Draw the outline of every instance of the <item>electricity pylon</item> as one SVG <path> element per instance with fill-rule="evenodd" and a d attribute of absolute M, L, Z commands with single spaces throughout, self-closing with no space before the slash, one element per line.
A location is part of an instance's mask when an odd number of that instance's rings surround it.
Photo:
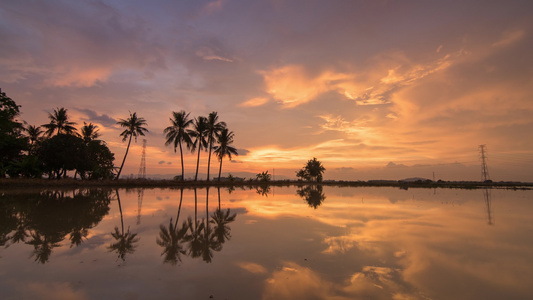
<path fill-rule="evenodd" d="M 490 180 L 488 169 L 486 161 L 486 157 L 485 152 L 486 145 L 481 145 L 479 146 L 480 150 L 480 155 L 482 163 L 481 168 L 481 175 L 482 181 L 485 181 Z"/>
<path fill-rule="evenodd" d="M 138 177 L 140 179 L 145 179 L 146 175 L 146 144 L 147 140 L 145 139 L 143 139 L 143 145 L 142 156 L 139 170 Z"/>

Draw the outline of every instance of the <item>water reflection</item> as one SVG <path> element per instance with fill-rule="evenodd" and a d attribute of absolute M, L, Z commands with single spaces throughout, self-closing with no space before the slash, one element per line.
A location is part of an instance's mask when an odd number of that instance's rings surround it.
<path fill-rule="evenodd" d="M 206 198 L 205 217 L 198 221 L 198 190 L 194 188 L 195 209 L 194 222 L 190 215 L 183 223 L 181 227 L 177 226 L 179 220 L 183 196 L 183 189 L 180 190 L 180 202 L 175 223 L 172 223 L 172 217 L 169 222 L 168 228 L 161 223 L 159 235 L 155 242 L 164 249 L 161 255 L 164 255 L 164 263 L 169 263 L 175 266 L 179 260 L 181 263 L 181 254 L 195 258 L 201 257 L 206 263 L 211 263 L 215 252 L 221 251 L 224 243 L 228 241 L 231 237 L 229 224 L 235 220 L 236 214 L 231 214 L 231 209 L 221 210 L 220 188 L 217 189 L 218 199 L 218 207 L 210 217 L 209 212 L 209 193 L 210 187 L 206 189 Z"/>
<path fill-rule="evenodd" d="M 107 247 L 110 252 L 117 252 L 119 258 L 125 261 L 126 254 L 134 254 L 136 246 L 135 244 L 141 239 L 137 237 L 137 233 L 131 233 L 129 225 L 126 233 L 124 230 L 124 223 L 120 197 L 118 189 L 116 189 L 116 195 L 120 213 L 121 225 L 121 230 L 120 232 L 118 226 L 115 226 L 114 231 L 115 232 L 111 232 L 112 237 L 117 241 L 112 243 Z"/>
<path fill-rule="evenodd" d="M 484 198 L 486 206 L 488 222 L 489 225 L 493 225 L 492 203 L 492 198 L 491 191 L 489 188 L 484 188 L 483 191 Z"/>
<path fill-rule="evenodd" d="M 67 294 L 79 299 L 169 298 L 190 299 L 255 299 L 532 299 L 533 287 L 530 283 L 533 269 L 530 253 L 533 249 L 531 216 L 533 212 L 532 191 L 512 191 L 492 189 L 488 198 L 483 190 L 439 189 L 436 195 L 432 189 L 364 188 L 338 188 L 325 185 L 309 187 L 277 187 L 275 192 L 266 197 L 257 194 L 255 188 L 238 189 L 230 194 L 226 189 L 145 189 L 142 204 L 142 225 L 135 225 L 139 212 L 138 191 L 108 190 L 104 196 L 93 198 L 98 204 L 72 200 L 90 192 L 70 191 L 56 194 L 26 193 L 0 194 L 0 238 L 4 246 L 0 250 L 0 299 L 59 298 L 54 296 Z M 117 269 L 115 261 L 123 262 L 118 250 L 109 253 L 109 245 L 117 242 L 127 233 L 139 242 L 131 242 L 134 253 L 125 251 L 124 258 L 128 263 Z M 487 226 L 487 220 L 495 225 L 493 211 L 497 212 L 497 226 Z M 81 222 L 86 214 L 100 217 Z M 75 204 L 81 212 L 70 211 Z M 42 228 L 46 220 L 49 229 Z"/>
<path fill-rule="evenodd" d="M 325 194 L 323 192 L 323 186 L 321 185 L 307 185 L 307 186 L 299 188 L 296 192 L 301 197 L 308 203 L 309 207 L 313 207 L 315 209 L 323 203 L 326 198 Z"/>
<path fill-rule="evenodd" d="M 177 216 L 174 222 L 172 218 L 170 218 L 168 228 L 161 223 L 160 228 L 159 236 L 156 240 L 156 243 L 164 249 L 161 255 L 164 256 L 164 263 L 169 263 L 173 265 L 176 265 L 178 261 L 181 262 L 181 255 L 186 255 L 187 252 L 183 244 L 187 233 L 189 229 L 188 223 L 184 221 L 180 229 L 178 226 L 179 220 L 183 199 L 183 187 L 180 191 L 180 199 Z"/>
<path fill-rule="evenodd" d="M 48 262 L 52 253 L 68 235 L 70 242 L 70 247 L 79 246 L 88 235 L 90 229 L 96 226 L 108 212 L 111 195 L 110 190 L 75 190 L 70 192 L 64 191 L 46 191 L 30 193 L 12 193 L 0 195 L 0 244 L 7 247 L 14 244 L 22 243 L 33 246 L 32 258 L 37 262 L 43 264 Z"/>

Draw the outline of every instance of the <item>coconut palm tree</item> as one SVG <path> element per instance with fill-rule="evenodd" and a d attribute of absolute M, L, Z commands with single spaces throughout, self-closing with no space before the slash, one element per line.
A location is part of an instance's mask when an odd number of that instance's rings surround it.
<path fill-rule="evenodd" d="M 48 118 L 50 119 L 50 123 L 42 125 L 46 130 L 46 134 L 49 138 L 57 129 L 57 134 L 62 134 L 60 133 L 78 135 L 76 128 L 72 125 L 76 125 L 77 123 L 69 121 L 68 118 L 67 109 L 61 108 L 55 109 L 53 114 L 51 113 L 48 114 Z"/>
<path fill-rule="evenodd" d="M 131 143 L 132 137 L 135 137 L 135 143 L 138 136 L 144 136 L 148 130 L 143 126 L 147 125 L 146 120 L 141 117 L 137 117 L 136 112 L 132 113 L 130 111 L 130 117 L 127 119 L 121 119 L 116 123 L 125 128 L 125 130 L 119 135 L 123 137 L 123 143 L 129 137 L 127 148 L 121 165 L 117 175 L 115 179 L 118 180 L 124 165 L 129 149 Z"/>
<path fill-rule="evenodd" d="M 41 135 L 44 132 L 41 130 L 41 126 L 37 126 L 29 125 L 25 129 L 28 135 L 30 142 L 32 146 L 39 140 Z"/>
<path fill-rule="evenodd" d="M 218 122 L 218 116 L 217 112 L 212 111 L 208 116 L 207 119 L 207 129 L 206 136 L 208 141 L 209 147 L 208 151 L 209 151 L 208 165 L 207 172 L 207 181 L 209 181 L 210 177 L 210 167 L 211 155 L 213 146 L 213 142 L 214 142 L 217 135 L 226 127 L 226 123 L 224 122 Z"/>
<path fill-rule="evenodd" d="M 99 131 L 98 126 L 92 123 L 86 124 L 88 123 L 84 122 L 84 126 L 81 129 L 81 135 L 84 141 L 87 143 L 100 137 L 102 135 L 97 131 Z"/>
<path fill-rule="evenodd" d="M 181 179 L 184 180 L 184 168 L 183 155 L 182 142 L 184 142 L 187 148 L 190 149 L 192 145 L 192 141 L 187 128 L 192 124 L 193 120 L 188 120 L 189 114 L 182 110 L 183 111 L 177 112 L 172 112 L 172 117 L 170 120 L 172 125 L 164 129 L 164 133 L 166 134 L 166 140 L 165 145 L 173 144 L 175 153 L 178 146 L 180 151 L 181 163 L 182 172 Z"/>
<path fill-rule="evenodd" d="M 41 136 L 43 132 L 41 129 L 41 126 L 37 126 L 29 125 L 24 129 L 27 133 L 30 143 L 30 154 L 35 154 L 37 146 L 37 142 L 41 139 Z"/>
<path fill-rule="evenodd" d="M 198 149 L 197 166 L 196 170 L 195 181 L 197 181 L 198 175 L 200 156 L 200 150 L 207 148 L 206 134 L 207 128 L 207 118 L 202 116 L 198 116 L 195 120 L 193 124 L 193 129 L 188 131 L 189 135 L 195 138 L 195 139 L 191 147 L 191 151 Z"/>
<path fill-rule="evenodd" d="M 220 161 L 219 173 L 218 177 L 218 181 L 220 181 L 223 158 L 227 155 L 230 160 L 232 159 L 232 154 L 238 155 L 237 149 L 230 145 L 233 143 L 234 135 L 233 131 L 229 131 L 227 128 L 223 128 L 221 132 L 217 134 L 217 139 L 218 145 L 214 147 L 214 152 Z"/>

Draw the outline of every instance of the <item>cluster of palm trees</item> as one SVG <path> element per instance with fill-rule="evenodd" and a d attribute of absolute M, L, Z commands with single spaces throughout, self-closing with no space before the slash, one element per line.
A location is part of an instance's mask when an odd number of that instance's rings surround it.
<path fill-rule="evenodd" d="M 184 148 L 193 152 L 197 151 L 197 166 L 194 180 L 197 181 L 200 161 L 200 154 L 202 150 L 209 152 L 208 153 L 207 182 L 210 178 L 210 169 L 211 159 L 213 152 L 220 162 L 218 176 L 220 181 L 223 160 L 226 156 L 231 160 L 233 155 L 238 155 L 236 148 L 232 146 L 234 139 L 234 133 L 228 130 L 226 123 L 219 120 L 218 112 L 211 112 L 207 117 L 201 116 L 191 119 L 190 114 L 180 110 L 179 112 L 173 112 L 170 119 L 171 125 L 165 128 L 164 132 L 166 140 L 165 145 L 172 145 L 176 153 L 179 147 L 181 162 L 181 176 L 175 176 L 183 180 L 185 175 L 183 156 Z M 84 123 L 79 134 L 75 127 L 76 123 L 70 121 L 65 108 L 58 108 L 48 115 L 50 122 L 41 126 L 27 125 L 26 130 L 31 147 L 41 140 L 43 135 L 49 137 L 55 134 L 73 135 L 81 138 L 87 142 L 96 139 L 100 136 L 97 125 Z M 133 137 L 136 143 L 138 136 L 143 136 L 148 132 L 146 119 L 138 116 L 136 112 L 131 113 L 127 119 L 119 119 L 117 123 L 124 129 L 120 134 L 123 142 L 129 140 L 124 157 L 116 175 L 115 180 L 120 178 Z"/>
<path fill-rule="evenodd" d="M 165 144 L 173 146 L 175 153 L 179 147 L 182 172 L 180 178 L 184 180 L 183 146 L 192 152 L 197 151 L 197 163 L 195 177 L 196 182 L 198 178 L 198 174 L 201 150 L 208 151 L 207 182 L 210 178 L 210 166 L 212 153 L 215 153 L 220 162 L 218 178 L 220 182 L 223 158 L 227 156 L 231 161 L 232 155 L 238 155 L 237 150 L 231 145 L 234 140 L 234 133 L 228 130 L 226 123 L 219 120 L 217 112 L 211 112 L 207 117 L 201 116 L 191 119 L 189 117 L 190 113 L 183 111 L 173 112 L 170 119 L 171 125 L 164 129 L 164 132 L 166 140 Z"/>

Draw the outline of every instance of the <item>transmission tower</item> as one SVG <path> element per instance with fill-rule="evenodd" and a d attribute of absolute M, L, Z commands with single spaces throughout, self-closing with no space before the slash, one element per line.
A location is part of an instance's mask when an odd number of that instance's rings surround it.
<path fill-rule="evenodd" d="M 138 177 L 140 179 L 145 179 L 146 175 L 146 146 L 147 140 L 145 139 L 143 139 L 143 145 L 142 156 L 139 170 Z"/>
<path fill-rule="evenodd" d="M 491 179 L 490 178 L 488 172 L 488 168 L 486 162 L 486 145 L 481 145 L 479 146 L 480 152 L 480 156 L 482 164 L 481 167 L 481 175 L 482 181 L 486 181 Z"/>

